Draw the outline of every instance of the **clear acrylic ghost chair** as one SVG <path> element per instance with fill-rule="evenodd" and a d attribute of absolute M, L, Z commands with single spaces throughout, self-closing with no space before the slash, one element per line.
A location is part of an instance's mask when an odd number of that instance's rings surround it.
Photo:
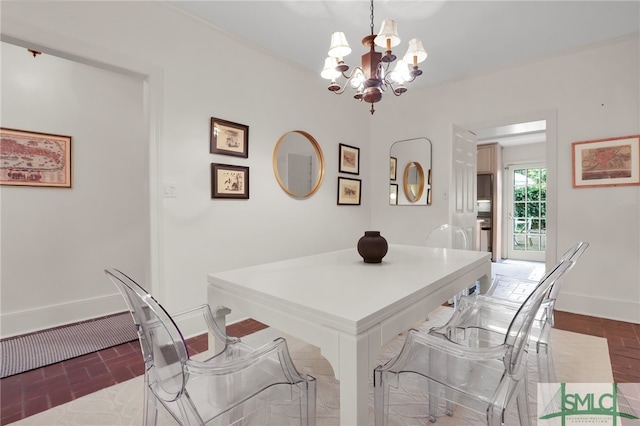
<path fill-rule="evenodd" d="M 560 285 L 566 276 L 565 274 L 571 270 L 589 246 L 588 242 L 579 242 L 564 253 L 556 265 L 569 261 L 563 273 L 549 290 L 534 321 L 530 338 L 530 343 L 534 346 L 540 383 L 556 383 L 556 376 L 552 356 L 552 351 L 550 343 L 550 331 L 554 324 L 554 308 L 560 289 Z M 485 303 L 489 306 L 482 312 L 492 315 L 485 321 L 492 321 L 494 330 L 502 329 L 506 332 L 510 320 L 509 316 L 514 315 L 524 299 L 532 292 L 537 283 L 531 280 L 501 275 L 496 275 L 492 285 L 486 293 L 478 296 L 478 303 Z M 492 304 L 495 309 L 490 309 Z"/>
<path fill-rule="evenodd" d="M 117 269 L 110 269 L 104 271 L 123 296 L 130 310 L 137 329 L 145 365 L 144 425 L 155 425 L 159 419 L 158 401 L 179 425 L 231 424 L 236 425 L 259 424 L 289 424 L 293 421 L 302 425 L 315 425 L 315 411 L 316 383 L 314 378 L 299 373 L 292 362 L 285 339 L 279 338 L 254 350 L 236 338 L 227 336 L 217 325 L 209 306 L 206 304 L 170 317 L 163 308 L 147 291 Z M 225 344 L 222 351 L 200 361 L 190 358 L 183 336 L 175 322 L 184 317 L 191 318 L 198 313 L 202 314 L 210 333 Z"/>
<path fill-rule="evenodd" d="M 527 344 L 535 316 L 550 288 L 567 266 L 566 262 L 559 265 L 543 279 L 511 318 L 506 333 L 494 333 L 491 329 L 475 323 L 475 318 L 483 318 L 482 310 L 487 306 L 483 303 L 473 304 L 478 298 L 465 296 L 465 309 L 458 308 L 453 312 L 457 317 L 442 327 L 432 329 L 428 332 L 410 330 L 399 354 L 388 362 L 374 370 L 374 409 L 376 426 L 387 426 L 391 405 L 394 411 L 401 411 L 403 406 L 392 403 L 395 398 L 408 390 L 420 393 L 428 399 L 428 416 L 430 421 L 435 422 L 437 418 L 438 400 L 443 395 L 446 402 L 446 414 L 453 415 L 453 406 L 460 405 L 483 415 L 487 425 L 504 425 L 507 408 L 515 397 L 521 425 L 530 425 L 530 414 L 527 393 Z"/>
<path fill-rule="evenodd" d="M 465 231 L 460 227 L 449 224 L 443 224 L 432 230 L 427 237 L 426 244 L 429 247 L 444 248 L 448 248 L 466 250 L 470 247 L 468 241 Z"/>
<path fill-rule="evenodd" d="M 443 224 L 433 229 L 429 234 L 426 241 L 426 246 L 429 247 L 466 250 L 469 250 L 469 244 L 466 233 L 461 227 L 449 224 Z M 449 300 L 449 304 L 455 305 L 458 298 L 471 293 L 471 289 L 475 289 L 477 283 L 473 283 L 469 288 L 464 290 L 457 294 L 454 298 Z"/>

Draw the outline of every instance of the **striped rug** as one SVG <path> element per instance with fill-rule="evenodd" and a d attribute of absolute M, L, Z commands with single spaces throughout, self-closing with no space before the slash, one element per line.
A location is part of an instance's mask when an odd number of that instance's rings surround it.
<path fill-rule="evenodd" d="M 65 326 L 58 327 L 20 336 L 0 340 L 1 351 L 0 376 L 2 378 L 76 357 L 137 339 L 137 334 L 130 312 L 125 312 Z"/>

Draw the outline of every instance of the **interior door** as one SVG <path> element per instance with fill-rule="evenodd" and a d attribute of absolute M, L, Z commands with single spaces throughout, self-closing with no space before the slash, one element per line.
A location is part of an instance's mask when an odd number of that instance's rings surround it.
<path fill-rule="evenodd" d="M 545 163 L 528 163 L 508 166 L 506 171 L 508 175 L 506 179 L 508 199 L 507 204 L 508 208 L 507 233 L 507 258 L 512 259 L 536 261 L 544 262 L 547 244 L 547 228 L 546 224 L 547 198 L 546 193 L 547 187 L 546 180 L 547 172 Z"/>
<path fill-rule="evenodd" d="M 451 198 L 452 208 L 452 224 L 459 226 L 465 230 L 471 249 L 477 249 L 478 243 L 475 230 L 477 221 L 476 202 L 476 172 L 477 146 L 475 134 L 453 124 L 453 163 L 452 167 L 453 173 L 453 181 Z"/>

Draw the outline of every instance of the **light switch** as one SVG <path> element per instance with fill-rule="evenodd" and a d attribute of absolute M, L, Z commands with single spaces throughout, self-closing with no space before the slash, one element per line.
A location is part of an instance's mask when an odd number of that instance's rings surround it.
<path fill-rule="evenodd" d="M 163 193 L 163 197 L 166 198 L 176 198 L 177 196 L 177 187 L 175 183 L 166 183 L 164 184 Z"/>

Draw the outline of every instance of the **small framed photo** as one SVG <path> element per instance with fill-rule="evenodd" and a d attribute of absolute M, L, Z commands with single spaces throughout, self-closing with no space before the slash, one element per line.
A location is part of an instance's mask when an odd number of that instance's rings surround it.
<path fill-rule="evenodd" d="M 339 144 L 339 172 L 343 173 L 354 174 L 356 175 L 359 174 L 359 148 L 343 144 Z"/>
<path fill-rule="evenodd" d="M 211 120 L 211 131 L 210 152 L 214 154 L 218 154 L 248 158 L 249 126 L 236 123 L 212 117 Z"/>
<path fill-rule="evenodd" d="M 615 186 L 640 185 L 640 135 L 629 136 L 578 142 L 572 143 L 573 183 L 573 188 Z"/>
<path fill-rule="evenodd" d="M 389 187 L 389 204 L 392 205 L 397 205 L 398 203 L 398 185 L 396 184 L 390 184 Z"/>
<path fill-rule="evenodd" d="M 72 188 L 72 136 L 67 136 L 4 128 L 0 128 L 0 185 Z"/>
<path fill-rule="evenodd" d="M 212 198 L 248 199 L 249 199 L 249 167 L 230 165 L 225 164 L 211 163 Z"/>
<path fill-rule="evenodd" d="M 397 178 L 397 158 L 395 157 L 390 157 L 390 180 L 394 180 L 394 182 Z"/>
<path fill-rule="evenodd" d="M 337 205 L 360 205 L 361 201 L 361 179 L 356 179 L 338 177 L 338 190 Z"/>

